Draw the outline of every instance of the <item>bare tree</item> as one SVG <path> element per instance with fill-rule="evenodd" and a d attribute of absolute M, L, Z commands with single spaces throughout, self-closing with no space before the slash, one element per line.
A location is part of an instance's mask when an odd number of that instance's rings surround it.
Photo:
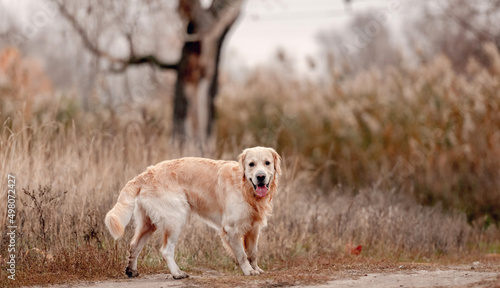
<path fill-rule="evenodd" d="M 159 53 L 137 53 L 136 43 L 140 37 L 145 37 L 137 31 L 136 27 L 140 21 L 144 21 L 135 10 L 147 7 L 149 13 L 154 14 L 165 9 L 164 5 L 171 5 L 160 1 L 149 0 L 129 1 L 89 1 L 86 6 L 68 1 L 54 0 L 62 14 L 80 36 L 85 47 L 95 55 L 104 60 L 109 69 L 115 72 L 122 72 L 131 66 L 137 65 L 148 64 L 163 70 L 173 70 L 177 72 L 177 77 L 175 89 L 173 119 L 173 131 L 174 137 L 182 142 L 186 140 L 194 140 L 201 143 L 206 143 L 212 134 L 213 130 L 215 113 L 214 101 L 218 88 L 218 69 L 222 45 L 228 32 L 238 17 L 242 4 L 242 0 L 213 0 L 209 7 L 203 8 L 199 0 L 179 0 L 176 13 L 181 20 L 182 39 L 183 43 L 179 59 L 171 62 L 163 60 Z M 115 24 L 114 32 L 119 31 L 119 38 L 127 43 L 127 52 L 115 51 L 111 48 L 103 49 L 103 38 L 96 37 L 99 33 L 96 24 L 85 26 L 80 23 L 82 18 L 92 18 L 98 21 L 106 17 Z M 125 12 L 125 5 L 135 5 L 130 12 Z M 168 46 L 159 49 L 168 50 Z M 166 22 L 165 29 L 169 27 Z"/>
<path fill-rule="evenodd" d="M 380 14 L 375 11 L 370 11 L 364 13 L 356 14 L 348 25 L 348 29 L 344 31 L 333 30 L 321 32 L 318 37 L 319 42 L 325 54 L 326 54 L 328 69 L 333 69 L 332 65 L 341 65 L 347 69 L 343 72 L 349 72 L 353 74 L 372 66 L 381 67 L 397 64 L 400 59 L 398 50 L 394 46 L 391 40 L 391 33 L 387 26 L 387 22 L 380 18 Z"/>
<path fill-rule="evenodd" d="M 488 58 L 485 54 L 481 44 L 487 42 L 493 42 L 500 48 L 500 0 L 479 0 L 475 1 L 459 0 L 441 0 L 439 1 L 427 1 L 423 3 L 419 3 L 421 12 L 421 16 L 408 26 L 407 30 L 414 44 L 413 47 L 420 47 L 426 55 L 431 57 L 436 54 L 442 53 L 448 56 L 456 69 L 460 71 L 464 70 L 468 62 L 469 58 L 473 57 L 478 61 L 487 64 Z"/>

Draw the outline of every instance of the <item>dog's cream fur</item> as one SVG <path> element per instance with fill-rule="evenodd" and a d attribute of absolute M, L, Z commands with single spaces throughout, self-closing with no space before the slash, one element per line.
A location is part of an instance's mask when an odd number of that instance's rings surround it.
<path fill-rule="evenodd" d="M 163 236 L 163 244 L 160 250 L 174 278 L 179 279 L 189 276 L 180 270 L 174 260 L 175 245 L 191 212 L 194 212 L 219 231 L 222 241 L 232 251 L 242 270 L 244 275 L 256 275 L 264 272 L 257 264 L 257 245 L 260 229 L 267 225 L 267 218 L 272 211 L 271 201 L 273 196 L 277 191 L 278 177 L 281 173 L 280 164 L 280 156 L 271 148 L 255 147 L 243 150 L 237 161 L 219 161 L 202 158 L 184 158 L 162 162 L 154 166 L 150 166 L 146 171 L 127 183 L 120 193 L 116 205 L 106 214 L 105 223 L 113 237 L 117 239 L 123 235 L 124 229 L 134 213 L 136 228 L 130 247 L 130 255 L 126 273 L 130 277 L 137 277 L 137 259 L 140 252 L 152 234 L 158 229 Z"/>

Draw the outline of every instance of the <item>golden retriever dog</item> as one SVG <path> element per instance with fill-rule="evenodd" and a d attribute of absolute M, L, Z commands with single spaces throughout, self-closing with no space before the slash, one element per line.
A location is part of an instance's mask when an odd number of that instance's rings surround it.
<path fill-rule="evenodd" d="M 187 220 L 192 212 L 198 215 L 219 231 L 223 243 L 234 255 L 244 275 L 257 275 L 264 272 L 257 264 L 257 245 L 260 229 L 267 225 L 267 219 L 272 211 L 271 201 L 277 190 L 278 178 L 281 173 L 280 163 L 282 159 L 273 148 L 255 147 L 246 149 L 239 155 L 238 161 L 218 161 L 209 159 L 192 157 L 166 161 L 148 167 L 146 171 L 132 179 L 121 191 L 116 204 L 106 215 L 105 223 L 112 236 L 116 239 L 123 236 L 125 227 L 134 215 L 136 227 L 130 246 L 129 262 L 125 272 L 130 277 L 138 276 L 137 259 L 143 247 L 154 232 L 158 229 L 163 236 L 162 245 L 160 250 L 174 279 L 185 279 L 189 275 L 180 270 L 174 259 L 175 245 Z"/>

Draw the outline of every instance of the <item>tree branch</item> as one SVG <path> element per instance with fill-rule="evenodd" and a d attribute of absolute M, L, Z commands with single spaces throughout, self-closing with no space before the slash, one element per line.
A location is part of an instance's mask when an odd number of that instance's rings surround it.
<path fill-rule="evenodd" d="M 233 5 L 237 6 L 241 5 L 240 1 L 224 0 L 213 0 L 208 10 L 210 11 L 215 18 L 219 18 L 224 12 L 227 8 L 233 6 Z"/>
<path fill-rule="evenodd" d="M 136 57 L 137 56 L 132 56 L 127 60 L 126 65 L 133 65 L 144 64 L 146 63 L 151 64 L 161 69 L 170 69 L 177 70 L 178 68 L 178 63 L 166 63 L 159 60 L 153 55 L 144 55 L 146 56 L 142 56 Z"/>
<path fill-rule="evenodd" d="M 446 16 L 457 23 L 460 26 L 464 29 L 474 34 L 474 36 L 478 39 L 485 39 L 485 38 L 491 41 L 495 40 L 493 36 L 491 34 L 476 28 L 473 24 L 469 23 L 469 22 L 468 18 L 467 20 L 457 14 L 452 10 L 448 9 L 441 4 L 438 3 L 438 5 L 441 9 L 445 16 Z"/>
<path fill-rule="evenodd" d="M 131 35 L 130 34 L 126 35 L 129 43 L 129 52 L 130 54 L 128 58 L 118 58 L 105 51 L 101 50 L 90 38 L 83 27 L 77 20 L 66 8 L 62 2 L 54 0 L 54 1 L 58 6 L 61 13 L 69 22 L 81 38 L 85 47 L 92 53 L 98 57 L 104 58 L 112 64 L 111 71 L 117 73 L 123 72 L 131 65 L 151 64 L 161 69 L 167 69 L 178 70 L 178 62 L 172 63 L 167 63 L 159 60 L 156 56 L 152 55 L 136 56 L 134 52 Z M 118 69 L 115 65 L 119 65 Z"/>
<path fill-rule="evenodd" d="M 80 36 L 85 46 L 89 50 L 94 54 L 100 57 L 103 57 L 107 59 L 112 62 L 116 62 L 123 63 L 123 60 L 115 57 L 104 51 L 101 51 L 90 39 L 85 30 L 78 22 L 74 16 L 68 11 L 63 3 L 58 1 L 54 1 L 58 6 L 61 13 L 70 23 L 71 25 L 76 31 Z"/>

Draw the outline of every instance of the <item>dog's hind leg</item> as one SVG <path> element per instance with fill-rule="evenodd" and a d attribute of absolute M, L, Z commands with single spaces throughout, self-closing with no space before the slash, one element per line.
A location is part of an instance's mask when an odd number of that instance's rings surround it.
<path fill-rule="evenodd" d="M 170 271 L 174 279 L 181 279 L 189 277 L 188 274 L 180 270 L 176 263 L 174 258 L 175 250 L 175 246 L 178 240 L 181 233 L 187 217 L 187 210 L 186 213 L 181 213 L 177 219 L 170 219 L 169 222 L 174 223 L 164 230 L 163 246 L 159 249 L 163 256 L 166 261 Z"/>
<path fill-rule="evenodd" d="M 157 228 L 152 224 L 150 219 L 145 213 L 144 209 L 139 206 L 136 206 L 135 217 L 136 226 L 135 233 L 130 245 L 130 252 L 128 265 L 125 272 L 128 277 L 137 277 L 139 274 L 137 270 L 137 260 L 140 253 L 146 243 Z"/>

